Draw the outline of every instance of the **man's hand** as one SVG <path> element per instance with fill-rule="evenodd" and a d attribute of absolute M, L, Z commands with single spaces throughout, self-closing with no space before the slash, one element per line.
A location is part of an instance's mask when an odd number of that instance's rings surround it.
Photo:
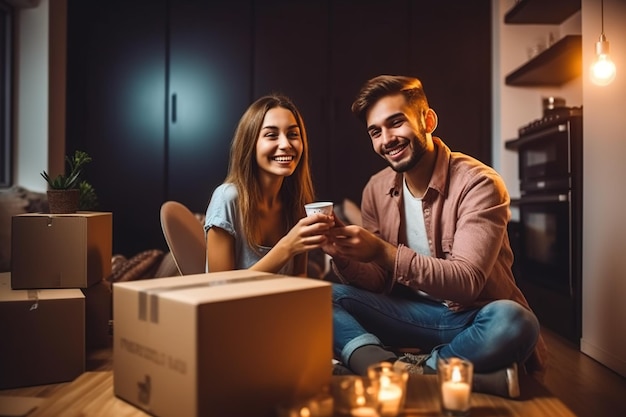
<path fill-rule="evenodd" d="M 392 269 L 395 258 L 395 247 L 381 239 L 372 233 L 362 227 L 355 225 L 345 225 L 335 216 L 335 227 L 331 228 L 327 233 L 328 241 L 321 247 L 325 252 L 334 258 L 347 258 L 362 262 L 375 262 L 387 269 L 390 264 Z"/>

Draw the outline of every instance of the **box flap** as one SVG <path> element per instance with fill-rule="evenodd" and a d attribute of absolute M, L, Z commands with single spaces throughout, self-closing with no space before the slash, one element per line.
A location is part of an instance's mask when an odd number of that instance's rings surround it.
<path fill-rule="evenodd" d="M 116 287 L 130 289 L 151 297 L 155 296 L 180 301 L 189 304 L 200 304 L 208 302 L 223 301 L 286 292 L 303 290 L 331 285 L 330 283 L 316 279 L 296 277 L 246 270 L 237 270 L 218 273 L 210 273 L 177 277 L 141 280 L 129 282 L 113 283 L 114 293 Z"/>
<path fill-rule="evenodd" d="M 11 275 L 8 271 L 4 273 L 0 273 L 0 302 L 31 301 L 35 302 L 39 300 L 69 299 L 74 298 L 84 298 L 83 292 L 79 289 L 44 289 L 22 290 L 15 290 L 11 289 Z"/>
<path fill-rule="evenodd" d="M 100 216 L 106 214 L 113 214 L 110 212 L 103 212 L 83 211 L 79 211 L 75 213 L 58 214 L 42 213 L 24 213 L 13 216 L 15 217 L 91 217 Z"/>

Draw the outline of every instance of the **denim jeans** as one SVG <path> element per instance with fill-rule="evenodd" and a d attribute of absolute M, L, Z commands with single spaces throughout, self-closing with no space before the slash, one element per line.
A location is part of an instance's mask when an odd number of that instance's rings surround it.
<path fill-rule="evenodd" d="M 540 328 L 537 318 L 530 310 L 511 300 L 496 300 L 482 307 L 456 312 L 450 310 L 443 303 L 420 296 L 405 287 L 398 285 L 390 295 L 378 294 L 341 284 L 333 284 L 333 355 L 347 365 L 352 354 L 359 347 L 372 344 L 397 348 L 417 347 L 422 351 L 431 354 L 425 364 L 435 370 L 437 357 L 461 357 L 473 362 L 475 372 L 489 372 L 503 368 L 515 362 L 523 363 L 532 352 L 539 337 Z"/>

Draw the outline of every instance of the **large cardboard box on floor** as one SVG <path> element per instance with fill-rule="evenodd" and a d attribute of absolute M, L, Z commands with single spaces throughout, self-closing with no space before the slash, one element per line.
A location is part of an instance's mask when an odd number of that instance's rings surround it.
<path fill-rule="evenodd" d="M 12 290 L 10 284 L 10 273 L 0 273 L 0 389 L 64 382 L 73 380 L 85 371 L 85 297 L 79 289 L 23 290 Z"/>
<path fill-rule="evenodd" d="M 78 212 L 71 214 L 54 214 L 28 213 L 12 217 L 12 257 L 11 264 L 12 280 L 11 284 L 13 289 L 62 288 L 87 288 L 111 274 L 112 242 L 112 212 Z"/>
<path fill-rule="evenodd" d="M 312 397 L 330 382 L 332 374 L 332 323 L 331 284 L 318 280 L 240 270 L 205 274 L 117 283 L 113 285 L 114 383 L 115 395 L 154 415 L 161 417 L 220 416 L 272 416 L 278 403 Z"/>

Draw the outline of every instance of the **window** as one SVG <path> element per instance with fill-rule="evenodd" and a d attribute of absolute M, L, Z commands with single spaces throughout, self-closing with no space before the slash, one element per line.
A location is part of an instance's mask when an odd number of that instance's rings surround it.
<path fill-rule="evenodd" d="M 12 175 L 12 167 L 11 118 L 11 101 L 12 92 L 11 88 L 12 66 L 12 11 L 10 7 L 0 0 L 0 187 L 7 187 L 11 185 Z"/>

